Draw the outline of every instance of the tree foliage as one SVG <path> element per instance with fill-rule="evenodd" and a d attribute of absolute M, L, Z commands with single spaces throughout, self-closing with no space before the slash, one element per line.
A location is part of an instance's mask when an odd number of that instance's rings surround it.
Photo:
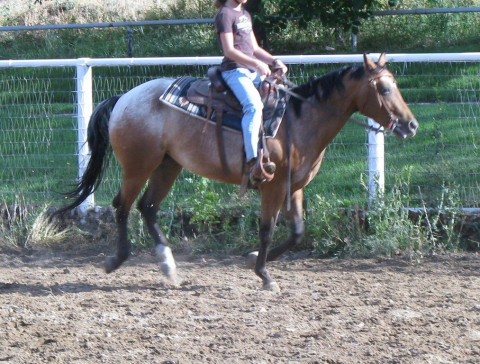
<path fill-rule="evenodd" d="M 259 9 L 264 12 L 259 14 L 265 24 L 270 27 L 278 26 L 282 28 L 286 26 L 287 18 L 298 18 L 298 22 L 299 26 L 305 28 L 312 19 L 319 19 L 323 26 L 333 28 L 340 28 L 345 31 L 351 31 L 356 34 L 362 21 L 370 17 L 374 8 L 380 6 L 379 0 L 261 0 L 265 6 Z M 269 9 L 269 14 L 265 13 L 267 8 Z"/>

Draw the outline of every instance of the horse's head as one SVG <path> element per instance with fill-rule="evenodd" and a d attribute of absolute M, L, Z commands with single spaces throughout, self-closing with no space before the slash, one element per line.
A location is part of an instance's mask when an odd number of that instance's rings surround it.
<path fill-rule="evenodd" d="M 399 90 L 395 79 L 392 73 L 387 70 L 385 66 L 386 60 L 385 53 L 382 52 L 377 63 L 364 54 L 364 65 L 368 81 L 367 90 L 361 94 L 364 99 L 361 103 L 360 112 L 373 119 L 385 128 L 391 130 L 398 138 L 405 138 L 414 136 L 419 125 L 412 112 L 405 102 Z"/>

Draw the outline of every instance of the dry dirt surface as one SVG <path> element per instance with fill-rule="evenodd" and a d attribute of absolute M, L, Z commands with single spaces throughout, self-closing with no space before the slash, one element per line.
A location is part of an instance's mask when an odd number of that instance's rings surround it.
<path fill-rule="evenodd" d="M 293 257 L 269 265 L 271 273 L 282 289 L 276 293 L 261 290 L 261 284 L 252 271 L 245 269 L 245 257 L 178 256 L 179 281 L 176 287 L 165 281 L 154 257 L 146 253 L 138 253 L 116 272 L 108 275 L 102 271 L 103 254 L 83 254 L 73 257 L 58 252 L 34 251 L 28 255 L 5 253 L 0 256 L 0 362 L 23 363 L 325 363 L 333 364 L 370 363 L 480 363 L 480 254 L 470 254 L 433 256 L 414 263 L 402 259 L 328 260 Z"/>

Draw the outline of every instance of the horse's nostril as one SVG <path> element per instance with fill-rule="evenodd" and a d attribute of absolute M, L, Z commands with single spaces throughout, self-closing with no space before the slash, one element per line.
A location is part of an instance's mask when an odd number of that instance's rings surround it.
<path fill-rule="evenodd" d="M 416 120 L 411 120 L 408 125 L 410 130 L 412 131 L 416 131 L 418 127 L 419 124 L 418 123 Z"/>

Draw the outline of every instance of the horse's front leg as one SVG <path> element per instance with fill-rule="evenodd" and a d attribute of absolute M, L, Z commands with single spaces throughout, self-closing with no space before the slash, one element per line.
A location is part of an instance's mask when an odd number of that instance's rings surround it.
<path fill-rule="evenodd" d="M 284 191 L 281 185 L 267 184 L 264 186 L 260 186 L 262 195 L 261 210 L 260 228 L 259 232 L 260 246 L 258 254 L 249 257 L 250 266 L 254 266 L 254 271 L 263 280 L 263 289 L 275 291 L 279 291 L 279 288 L 275 281 L 269 275 L 266 268 L 266 264 L 268 253 L 268 249 L 271 244 L 273 239 L 273 235 L 278 215 L 281 207 L 284 201 Z"/>
<path fill-rule="evenodd" d="M 297 190 L 292 194 L 291 201 L 291 208 L 288 212 L 284 207 L 284 212 L 285 216 L 291 225 L 291 235 L 285 242 L 268 252 L 268 247 L 272 241 L 273 234 L 276 218 L 272 218 L 269 220 L 263 220 L 260 229 L 260 235 L 261 247 L 259 251 L 250 253 L 247 262 L 247 267 L 255 269 L 256 274 L 260 276 L 264 283 L 264 288 L 271 289 L 278 289 L 278 287 L 268 274 L 265 268 L 266 262 L 275 260 L 286 251 L 302 241 L 305 231 L 303 219 L 303 190 Z"/>
<path fill-rule="evenodd" d="M 263 289 L 274 291 L 279 291 L 279 288 L 277 284 L 270 276 L 266 269 L 266 265 L 268 248 L 272 241 L 275 224 L 276 220 L 275 216 L 272 216 L 268 219 L 261 219 L 260 229 L 259 233 L 260 241 L 260 248 L 258 252 L 258 257 L 256 257 L 256 262 L 254 270 L 257 275 L 262 279 L 263 283 Z"/>
<path fill-rule="evenodd" d="M 291 207 L 288 212 L 284 207 L 284 214 L 286 218 L 290 223 L 291 227 L 291 234 L 289 238 L 282 244 L 276 247 L 269 252 L 267 256 L 267 261 L 273 261 L 275 260 L 288 250 L 297 245 L 302 241 L 305 232 L 305 228 L 303 218 L 303 189 L 295 191 L 292 195 L 291 200 Z"/>

